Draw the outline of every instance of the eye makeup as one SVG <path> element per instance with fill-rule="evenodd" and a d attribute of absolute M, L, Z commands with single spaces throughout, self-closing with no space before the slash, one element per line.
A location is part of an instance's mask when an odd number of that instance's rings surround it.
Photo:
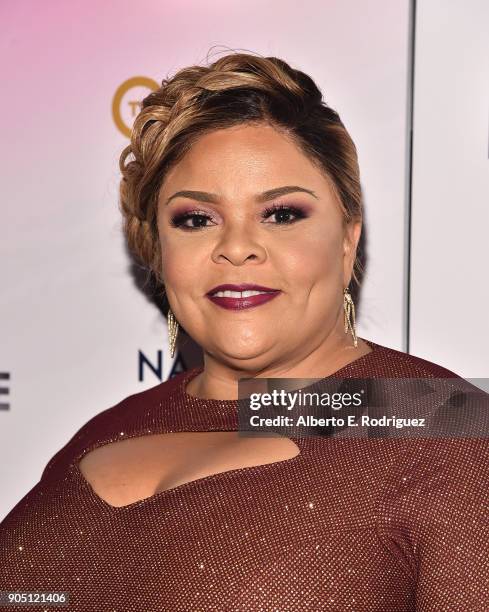
<path fill-rule="evenodd" d="M 292 224 L 301 219 L 306 218 L 309 216 L 306 210 L 305 211 L 302 207 L 298 207 L 294 205 L 280 204 L 274 204 L 263 211 L 262 215 L 264 219 L 267 219 L 274 215 L 281 216 L 286 216 L 291 214 L 295 215 L 296 219 L 287 221 L 283 221 L 276 224 L 288 224 L 286 225 Z"/>
<path fill-rule="evenodd" d="M 300 206 L 289 204 L 275 204 L 264 209 L 261 214 L 263 220 L 271 217 L 276 216 L 276 222 L 267 222 L 267 224 L 276 225 L 291 225 L 309 216 L 309 207 Z M 214 217 L 206 212 L 196 209 L 189 209 L 172 215 L 170 223 L 172 227 L 192 231 L 203 229 L 210 226 L 206 225 L 207 221 L 212 221 Z M 198 219 L 198 225 L 186 225 L 186 221 L 192 221 Z M 295 219 L 283 219 L 292 215 Z"/>
<path fill-rule="evenodd" d="M 172 227 L 181 229 L 186 230 L 197 230 L 207 226 L 202 224 L 208 220 L 212 220 L 212 217 L 206 213 L 202 211 L 196 210 L 189 210 L 181 212 L 172 215 L 170 223 Z M 195 226 L 184 225 L 187 220 L 191 219 L 189 220 L 198 219 L 201 225 Z"/>

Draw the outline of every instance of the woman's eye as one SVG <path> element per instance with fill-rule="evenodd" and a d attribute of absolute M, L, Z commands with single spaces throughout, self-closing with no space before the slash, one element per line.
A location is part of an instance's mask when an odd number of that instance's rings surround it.
<path fill-rule="evenodd" d="M 276 220 L 268 223 L 282 225 L 292 224 L 308 215 L 302 210 L 294 206 L 279 205 L 275 205 L 264 210 L 262 215 L 264 219 L 274 218 Z M 212 226 L 206 222 L 212 221 L 212 217 L 201 212 L 196 211 L 177 214 L 171 219 L 171 226 L 185 230 L 197 230 Z"/>
<path fill-rule="evenodd" d="M 178 227 L 183 229 L 192 230 L 197 230 L 203 227 L 208 227 L 205 222 L 208 220 L 213 220 L 209 216 L 204 214 L 195 212 L 196 213 L 185 213 L 176 215 L 172 218 L 171 223 L 173 227 Z M 190 224 L 186 223 L 190 220 Z"/>
<path fill-rule="evenodd" d="M 293 206 L 277 205 L 266 209 L 263 214 L 263 218 L 267 219 L 273 216 L 276 220 L 274 224 L 291 224 L 307 216 L 302 210 Z M 291 215 L 292 216 L 296 217 L 291 219 Z"/>

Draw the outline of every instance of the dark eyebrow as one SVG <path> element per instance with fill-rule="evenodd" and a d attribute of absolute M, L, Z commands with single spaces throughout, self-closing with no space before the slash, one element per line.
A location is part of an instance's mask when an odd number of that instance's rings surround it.
<path fill-rule="evenodd" d="M 296 192 L 304 192 L 308 193 L 317 199 L 319 198 L 313 191 L 299 186 L 285 186 L 268 190 L 260 194 L 256 198 L 257 202 L 262 203 L 283 195 Z M 204 202 L 219 203 L 220 199 L 217 194 L 200 191 L 182 190 L 184 191 L 179 191 L 169 197 L 165 204 L 168 205 L 171 200 L 177 197 L 181 197 L 193 199 Z"/>

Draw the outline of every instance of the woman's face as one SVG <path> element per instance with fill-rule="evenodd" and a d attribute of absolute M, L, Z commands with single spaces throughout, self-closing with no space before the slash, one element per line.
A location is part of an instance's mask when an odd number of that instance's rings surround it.
<path fill-rule="evenodd" d="M 350 281 L 356 246 L 360 233 L 360 222 L 344 227 L 342 213 L 327 179 L 289 138 L 267 124 L 248 124 L 213 132 L 201 137 L 181 161 L 168 172 L 160 190 L 158 204 L 158 224 L 162 253 L 162 273 L 170 305 L 177 320 L 208 355 L 232 367 L 247 371 L 258 370 L 296 360 L 335 335 L 343 342 L 352 342 L 343 332 L 343 289 Z M 280 292 L 272 299 L 248 308 L 239 308 L 240 301 L 225 300 L 238 308 L 225 308 L 209 298 L 208 293 L 219 284 L 257 284 Z M 282 211 L 268 210 L 279 205 L 287 208 Z"/>

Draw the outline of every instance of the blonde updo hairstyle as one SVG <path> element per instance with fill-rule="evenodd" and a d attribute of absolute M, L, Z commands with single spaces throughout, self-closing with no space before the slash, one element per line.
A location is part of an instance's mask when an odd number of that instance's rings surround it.
<path fill-rule="evenodd" d="M 234 52 L 220 58 L 206 67 L 194 65 L 180 70 L 171 78 L 163 80 L 161 87 L 144 98 L 141 110 L 134 122 L 130 143 L 123 151 L 120 158 L 121 181 L 120 186 L 120 207 L 123 217 L 123 231 L 130 251 L 161 287 L 163 287 L 161 250 L 157 226 L 157 205 L 159 189 L 169 168 L 180 160 L 199 137 L 211 131 L 246 123 L 266 122 L 287 135 L 328 179 L 343 213 L 344 225 L 353 220 L 361 220 L 363 215 L 362 194 L 356 148 L 339 115 L 323 101 L 321 92 L 310 77 L 277 58 Z M 359 287 L 363 268 L 357 251 L 352 277 Z"/>

